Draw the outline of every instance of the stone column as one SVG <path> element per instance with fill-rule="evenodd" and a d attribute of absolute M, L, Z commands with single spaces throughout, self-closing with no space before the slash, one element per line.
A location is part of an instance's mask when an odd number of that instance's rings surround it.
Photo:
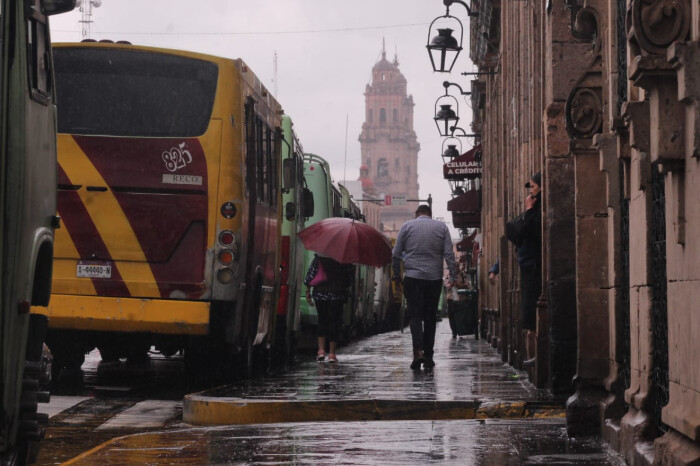
<path fill-rule="evenodd" d="M 697 232 L 700 227 L 700 205 L 697 201 L 700 191 L 700 176 L 698 161 L 700 154 L 700 117 L 698 105 L 700 98 L 700 42 L 677 42 L 669 47 L 666 57 L 677 73 L 677 98 L 672 100 L 672 105 L 681 107 L 674 111 L 681 118 L 677 125 L 670 128 L 680 130 L 679 138 L 681 142 L 674 144 L 674 151 L 667 154 L 671 157 L 671 169 L 666 177 L 667 276 L 668 280 L 669 402 L 662 410 L 662 421 L 671 428 L 667 434 L 655 440 L 656 459 L 665 464 L 700 464 L 700 366 L 697 362 L 697 356 L 700 352 L 700 322 L 697 305 L 700 300 L 700 266 L 698 262 L 700 243 Z M 659 137 L 651 139 L 663 148 L 676 141 L 669 140 L 676 134 L 669 134 L 659 127 Z M 700 15 L 700 5 L 694 11 Z"/>
<path fill-rule="evenodd" d="M 575 251 L 574 182 L 575 169 L 573 156 L 569 154 L 563 103 L 553 103 L 547 108 L 546 121 L 545 171 L 543 200 L 547 207 L 543 241 L 548 250 L 545 267 L 547 274 L 543 283 L 543 288 L 547 294 L 550 339 L 549 358 L 550 375 L 549 388 L 556 394 L 570 393 L 576 364 L 576 318 L 575 273 L 576 268 Z"/>
<path fill-rule="evenodd" d="M 604 387 L 604 379 L 609 375 L 609 331 L 607 278 L 608 248 L 608 219 L 606 191 L 606 176 L 600 169 L 600 146 L 594 147 L 586 140 L 577 140 L 574 144 L 576 183 L 576 296 L 577 302 L 578 352 L 576 381 L 577 391 L 567 402 L 567 429 L 571 435 L 598 434 L 601 426 L 600 403 L 609 395 Z M 612 140 L 612 135 L 596 135 L 596 142 L 603 144 Z"/>
<path fill-rule="evenodd" d="M 651 309 L 650 248 L 651 186 L 651 167 L 649 161 L 649 106 L 647 101 L 627 102 L 623 107 L 623 116 L 629 128 L 630 156 L 629 190 L 630 200 L 629 210 L 630 222 L 630 377 L 630 386 L 625 392 L 625 401 L 631 406 L 620 422 L 620 451 L 631 464 L 645 464 L 649 459 L 651 445 L 647 442 L 653 431 L 653 423 L 648 413 L 649 395 L 651 388 Z"/>

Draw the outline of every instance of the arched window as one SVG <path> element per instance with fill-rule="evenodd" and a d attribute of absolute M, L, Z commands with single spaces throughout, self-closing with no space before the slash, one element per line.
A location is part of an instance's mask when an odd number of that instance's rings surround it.
<path fill-rule="evenodd" d="M 397 123 L 398 121 L 398 111 L 397 109 L 393 109 L 393 123 Z"/>
<path fill-rule="evenodd" d="M 371 158 L 367 158 L 366 163 L 367 167 L 370 168 L 371 168 Z"/>
<path fill-rule="evenodd" d="M 385 158 L 381 158 L 378 162 L 377 171 L 377 178 L 386 177 L 389 175 L 388 168 L 388 163 L 386 159 Z"/>
<path fill-rule="evenodd" d="M 382 108 L 380 110 L 380 124 L 384 125 L 385 123 L 386 125 L 386 109 Z"/>

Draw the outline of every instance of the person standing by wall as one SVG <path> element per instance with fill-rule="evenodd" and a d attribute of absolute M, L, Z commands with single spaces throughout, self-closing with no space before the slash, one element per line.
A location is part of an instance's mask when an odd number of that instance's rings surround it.
<path fill-rule="evenodd" d="M 436 326 L 436 315 L 442 287 L 443 259 L 449 268 L 450 282 L 453 287 L 457 280 L 457 266 L 454 255 L 452 241 L 448 227 L 443 222 L 432 219 L 432 211 L 429 205 L 421 205 L 416 209 L 415 219 L 405 223 L 400 229 L 393 251 L 392 260 L 392 279 L 398 281 L 401 262 L 404 262 L 404 275 L 403 288 L 406 299 L 413 346 L 413 360 L 409 368 L 419 370 L 421 366 L 430 371 L 435 365 L 433 357 Z"/>
<path fill-rule="evenodd" d="M 541 291 L 541 272 L 542 268 L 541 241 L 541 172 L 536 172 L 525 186 L 529 190 L 529 194 L 525 200 L 525 216 L 521 232 L 520 242 L 517 246 L 517 257 L 520 270 L 521 302 L 521 312 L 520 317 L 521 329 L 524 330 L 526 347 L 526 360 L 522 361 L 525 367 L 533 366 L 535 362 L 536 312 L 536 307 Z"/>

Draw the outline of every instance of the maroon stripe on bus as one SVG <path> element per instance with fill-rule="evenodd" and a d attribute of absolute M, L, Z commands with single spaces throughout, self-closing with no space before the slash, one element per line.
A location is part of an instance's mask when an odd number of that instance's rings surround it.
<path fill-rule="evenodd" d="M 141 248 L 150 266 L 162 297 L 182 297 L 182 293 L 192 299 L 200 297 L 204 291 L 207 239 L 208 209 L 208 183 L 206 158 L 199 140 L 195 138 L 180 139 L 168 138 L 125 138 L 74 136 L 75 140 L 107 183 L 127 218 L 139 242 Z"/>
<path fill-rule="evenodd" d="M 111 258 L 108 250 L 100 235 L 98 230 L 79 196 L 77 191 L 59 189 L 57 199 L 58 212 L 63 226 L 65 227 L 77 250 L 81 260 L 92 260 L 111 263 Z M 127 297 L 131 296 L 116 266 L 112 263 L 112 277 L 108 279 L 98 278 L 91 278 L 92 282 L 98 295 L 103 296 L 114 296 Z M 58 170 L 59 180 L 66 180 L 66 184 L 71 184 L 63 169 L 59 165 Z"/>

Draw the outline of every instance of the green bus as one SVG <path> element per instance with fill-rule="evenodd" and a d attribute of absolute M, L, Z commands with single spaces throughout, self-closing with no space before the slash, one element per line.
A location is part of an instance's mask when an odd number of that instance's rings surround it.
<path fill-rule="evenodd" d="M 31 305 L 47 306 L 50 297 L 54 230 L 59 225 L 56 210 L 57 172 L 56 164 L 56 114 L 48 16 L 72 10 L 76 0 L 0 0 L 0 109 L 0 217 L 2 221 L 0 257 L 1 291 L 0 298 L 0 360 L 3 368 L 0 383 L 0 460 L 2 464 L 25 464 L 33 461 L 38 451 L 38 441 L 43 435 L 43 426 L 49 418 L 37 412 L 36 402 L 48 401 L 49 393 L 40 390 L 40 379 L 45 372 L 42 367 L 43 335 L 46 329 L 46 318 L 29 313 Z"/>

